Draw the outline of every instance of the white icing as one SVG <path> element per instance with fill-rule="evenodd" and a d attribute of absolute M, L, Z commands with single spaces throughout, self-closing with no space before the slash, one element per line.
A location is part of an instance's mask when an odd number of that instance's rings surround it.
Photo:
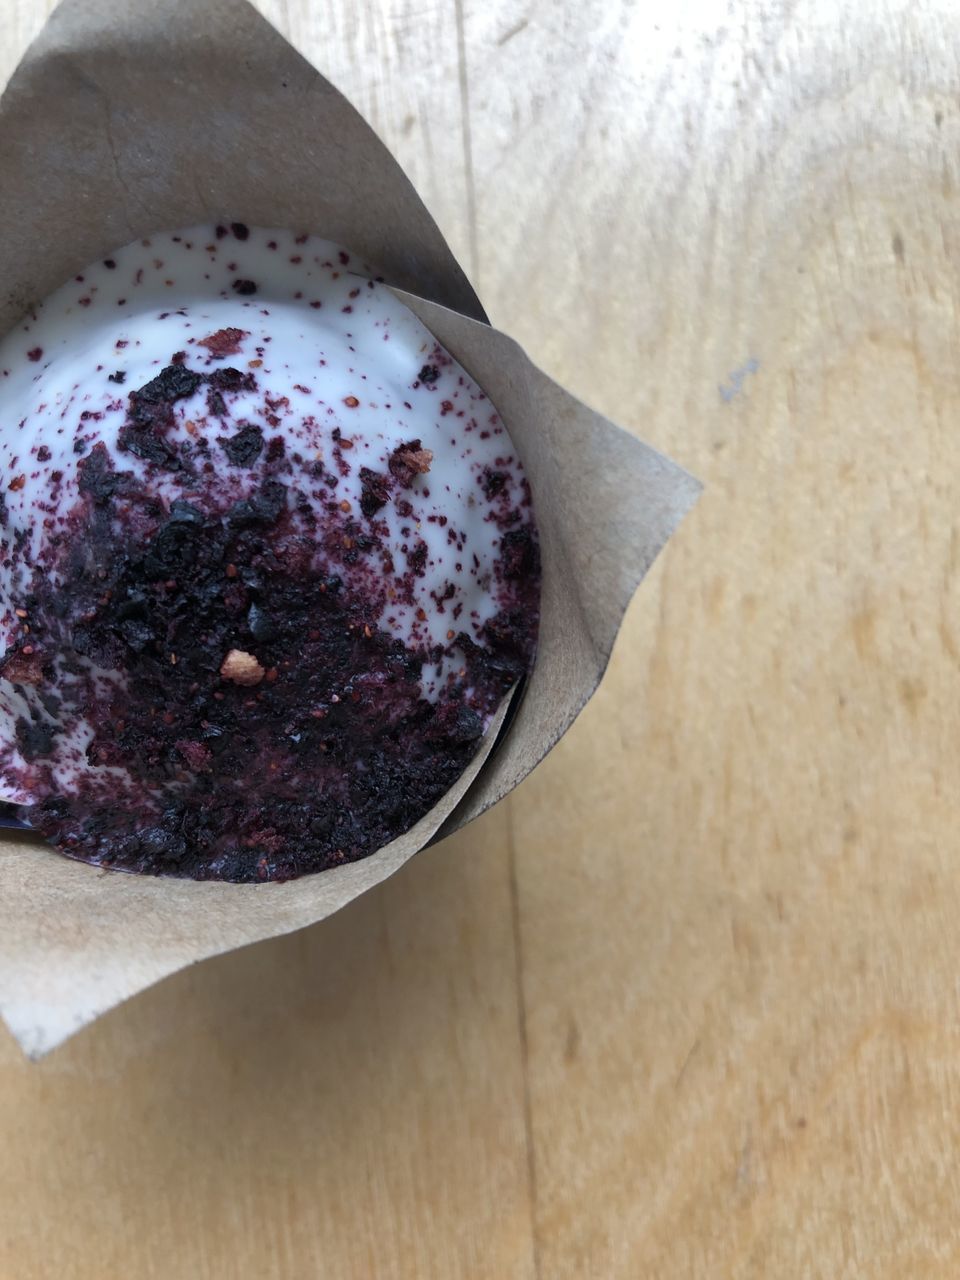
<path fill-rule="evenodd" d="M 150 381 L 183 350 L 186 367 L 207 373 L 226 366 L 253 373 L 258 390 L 225 395 L 229 419 L 208 416 L 205 387 L 174 405 L 177 440 L 204 433 L 211 442 L 218 494 L 237 500 L 253 491 L 252 472 L 228 465 L 215 437 L 233 434 L 244 421 L 261 425 L 266 440 L 281 435 L 288 453 L 320 461 L 339 479 L 334 496 L 359 515 L 361 466 L 385 473 L 392 451 L 415 438 L 434 455 L 429 469 L 401 494 L 413 505 L 412 515 L 399 516 L 392 498 L 376 516 L 388 524 L 387 542 L 400 575 L 406 568 L 405 548 L 422 538 L 429 546 L 425 575 L 415 579 L 413 603 L 389 603 L 376 622 L 411 647 L 445 646 L 443 662 L 424 668 L 423 694 L 433 696 L 459 656 L 449 643 L 452 629 L 476 636 L 498 607 L 494 575 L 501 533 L 480 479 L 488 468 L 507 473 L 514 503 L 521 499 L 522 469 L 492 404 L 459 366 L 446 356 L 434 361 L 435 339 L 387 288 L 367 281 L 358 262 L 343 263 L 337 245 L 283 231 L 251 230 L 247 239 L 198 227 L 134 243 L 91 267 L 50 297 L 0 344 L 0 484 L 7 506 L 7 541 L 16 529 L 27 529 L 30 557 L 37 558 L 79 498 L 76 439 L 83 437 L 86 452 L 102 441 L 117 467 L 148 477 L 163 502 L 203 497 L 203 478 L 192 493 L 175 477 L 116 447 L 131 393 Z M 0 563 L 0 655 L 18 633 L 20 622 L 14 612 L 26 591 L 30 565 Z M 7 681 L 0 681 L 0 742 L 11 746 L 19 699 Z M 227 327 L 245 331 L 237 353 L 216 359 L 199 340 Z M 351 474 L 339 474 L 333 429 L 353 444 L 342 452 Z M 274 408 L 279 424 L 265 421 L 265 396 L 289 402 Z M 435 383 L 417 385 L 419 372 L 428 362 L 439 370 Z M 257 293 L 244 297 L 232 287 L 237 279 L 256 282 Z M 0 788 L 0 797 L 24 802 L 23 792 Z M 440 606 L 435 599 L 449 584 L 455 593 Z M 52 503 L 51 475 L 64 475 Z M 70 755 L 76 761 L 83 743 L 72 743 Z"/>

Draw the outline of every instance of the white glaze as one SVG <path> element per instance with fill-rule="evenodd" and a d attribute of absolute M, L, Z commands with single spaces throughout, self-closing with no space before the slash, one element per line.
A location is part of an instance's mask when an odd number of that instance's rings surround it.
<path fill-rule="evenodd" d="M 200 430 L 213 439 L 247 420 L 261 426 L 267 439 L 280 434 L 290 454 L 318 460 L 336 474 L 334 428 L 352 443 L 349 475 L 340 475 L 335 497 L 357 509 L 361 498 L 360 466 L 384 472 L 393 449 L 418 437 L 433 454 L 432 465 L 404 493 L 414 513 L 402 518 L 390 501 L 378 515 L 390 526 L 386 544 L 403 567 L 405 545 L 422 537 L 429 549 L 425 575 L 416 579 L 413 603 L 391 602 L 376 621 L 410 647 L 446 646 L 444 661 L 424 668 L 423 695 L 432 697 L 458 656 L 449 644 L 451 626 L 475 636 L 498 608 L 494 570 L 500 541 L 496 502 L 486 498 L 480 479 L 488 468 L 508 473 L 512 502 L 520 501 L 523 470 L 491 403 L 455 361 L 434 361 L 435 339 L 387 288 L 368 281 L 359 262 L 347 262 L 331 243 L 282 231 L 251 230 L 246 240 L 197 227 L 129 245 L 58 290 L 0 344 L 0 478 L 8 514 L 7 540 L 17 528 L 28 529 L 30 553 L 36 557 L 79 497 L 75 439 L 104 444 L 117 466 L 147 476 L 164 502 L 195 496 L 179 480 L 116 448 L 131 392 L 151 380 L 182 350 L 188 367 L 205 372 L 228 365 L 246 372 L 254 360 L 258 390 L 226 395 L 230 420 L 208 419 L 203 389 L 174 405 L 177 439 Z M 23 560 L 16 569 L 0 563 L 0 657 L 21 626 L 14 612 L 27 586 Z M 8 682 L 0 680 L 0 742 L 10 745 L 20 698 Z M 246 331 L 238 353 L 216 359 L 199 340 L 227 327 Z M 252 491 L 250 472 L 224 465 L 215 477 L 219 492 L 238 500 Z M 289 402 L 275 409 L 279 425 L 264 422 L 264 395 Z M 440 377 L 431 385 L 418 384 L 419 369 L 436 363 Z M 237 279 L 255 281 L 256 295 L 239 297 L 232 286 Z M 0 783 L 0 798 L 26 802 L 23 792 Z M 432 597 L 450 582 L 456 594 L 440 607 Z M 53 471 L 64 474 L 55 504 L 50 498 Z M 83 744 L 72 744 L 70 757 L 79 764 Z M 118 371 L 125 375 L 122 386 L 107 378 Z M 41 445 L 51 453 L 43 462 L 36 457 Z M 103 417 L 81 422 L 84 410 Z"/>

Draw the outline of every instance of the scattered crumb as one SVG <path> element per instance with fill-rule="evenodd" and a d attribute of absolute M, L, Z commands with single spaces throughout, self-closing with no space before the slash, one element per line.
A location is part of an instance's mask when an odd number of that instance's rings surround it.
<path fill-rule="evenodd" d="M 239 649 L 232 649 L 227 654 L 220 668 L 221 677 L 241 686 L 254 686 L 260 683 L 264 677 L 265 671 L 253 655 Z"/>

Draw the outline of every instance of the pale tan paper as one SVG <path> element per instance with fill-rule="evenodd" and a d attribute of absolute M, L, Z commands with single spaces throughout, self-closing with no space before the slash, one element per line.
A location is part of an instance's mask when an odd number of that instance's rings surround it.
<path fill-rule="evenodd" d="M 323 919 L 395 872 L 426 843 L 458 802 L 480 769 L 510 702 L 506 701 L 497 714 L 486 745 L 445 799 L 410 831 L 368 859 L 284 884 L 245 885 L 152 878 L 99 870 L 69 860 L 27 840 L 6 840 L 0 849 L 0 1014 L 27 1054 L 38 1058 L 88 1023 L 127 998 L 189 964 L 253 942 L 287 933 Z"/>
<path fill-rule="evenodd" d="M 186 964 L 323 919 L 396 870 L 437 832 L 453 831 L 512 789 L 565 732 L 601 678 L 627 603 L 650 564 L 697 496 L 698 484 L 679 468 L 588 409 L 535 368 L 512 340 L 482 323 L 483 310 L 432 220 L 397 165 L 358 114 L 243 0 L 64 0 L 0 101 L 0 333 L 63 279 L 137 235 L 213 219 L 306 229 L 341 243 L 374 265 L 491 395 L 523 457 L 533 488 L 542 539 L 544 582 L 541 646 L 535 671 L 506 737 L 484 763 L 494 737 L 459 785 L 409 834 L 363 862 L 284 885 L 243 886 L 155 880 L 94 871 L 16 837 L 0 842 L 0 1013 L 26 1050 L 37 1057 L 119 1002 Z"/>
<path fill-rule="evenodd" d="M 638 583 L 699 493 L 699 483 L 669 460 L 582 404 L 536 367 L 516 342 L 498 331 L 428 301 L 397 291 L 401 298 L 491 396 L 521 454 L 531 483 L 543 548 L 540 646 L 536 666 L 508 735 L 440 834 L 447 834 L 479 815 L 518 784 L 565 732 L 594 691 L 606 666 L 625 611 Z"/>

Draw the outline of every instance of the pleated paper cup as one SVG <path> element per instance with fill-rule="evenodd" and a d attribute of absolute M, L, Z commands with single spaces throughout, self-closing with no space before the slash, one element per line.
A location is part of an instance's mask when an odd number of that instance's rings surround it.
<path fill-rule="evenodd" d="M 122 1001 L 190 963 L 320 921 L 393 873 L 428 842 L 469 822 L 513 789 L 565 733 L 600 681 L 628 603 L 653 560 L 695 500 L 699 486 L 686 472 L 579 402 L 534 366 L 514 340 L 490 327 L 468 280 L 401 168 L 350 104 L 243 0 L 64 0 L 22 62 L 0 103 L 0 334 L 10 329 L 40 300 L 82 268 L 135 238 L 194 224 L 231 221 L 317 233 L 370 263 L 491 398 L 521 456 L 532 490 L 541 539 L 544 588 L 537 662 L 516 707 L 504 706 L 474 762 L 443 800 L 408 833 L 362 861 L 282 884 L 243 885 L 148 878 L 101 871 L 69 860 L 22 833 L 0 840 L 0 1013 L 27 1053 L 38 1057 Z"/>

